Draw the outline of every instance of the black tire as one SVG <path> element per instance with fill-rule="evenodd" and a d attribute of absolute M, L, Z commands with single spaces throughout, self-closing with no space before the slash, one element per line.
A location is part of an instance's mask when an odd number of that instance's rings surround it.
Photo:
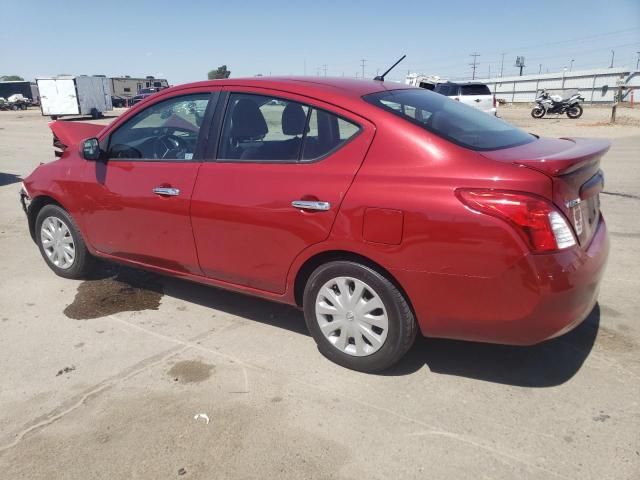
<path fill-rule="evenodd" d="M 531 116 L 534 118 L 543 118 L 545 115 L 545 109 L 540 107 L 534 107 L 531 112 Z"/>
<path fill-rule="evenodd" d="M 54 115 L 50 116 L 51 120 L 56 121 L 59 117 L 57 115 Z"/>
<path fill-rule="evenodd" d="M 580 118 L 583 113 L 583 109 L 580 104 L 576 104 L 567 109 L 566 113 L 568 117 L 572 119 L 576 119 Z"/>
<path fill-rule="evenodd" d="M 80 232 L 76 224 L 70 215 L 62 208 L 56 205 L 51 204 L 43 207 L 39 212 L 36 219 L 35 228 L 36 243 L 37 243 L 41 254 L 47 265 L 58 275 L 65 278 L 75 279 L 84 278 L 91 270 L 94 265 L 94 259 L 87 250 L 86 245 Z M 62 268 L 56 265 L 48 256 L 43 245 L 42 223 L 49 217 L 53 217 L 60 220 L 68 229 L 73 240 L 73 244 L 75 256 L 71 265 L 66 268 Z"/>
<path fill-rule="evenodd" d="M 317 268 L 308 279 L 304 292 L 303 305 L 306 323 L 309 330 L 317 344 L 319 351 L 328 359 L 344 367 L 358 371 L 370 373 L 382 371 L 390 367 L 400 360 L 413 345 L 417 331 L 417 325 L 412 311 L 405 297 L 391 281 L 375 270 L 367 266 L 349 261 L 332 261 Z M 375 352 L 365 356 L 356 356 L 343 352 L 331 343 L 322 332 L 316 316 L 316 299 L 321 288 L 328 282 L 337 277 L 349 277 L 359 280 L 372 288 L 381 300 L 388 317 L 388 326 L 386 338 L 381 347 Z"/>

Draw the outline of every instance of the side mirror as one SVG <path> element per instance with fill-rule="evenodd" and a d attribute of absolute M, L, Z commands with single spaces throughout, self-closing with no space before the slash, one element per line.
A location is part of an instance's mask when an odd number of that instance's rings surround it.
<path fill-rule="evenodd" d="M 96 161 L 100 159 L 101 155 L 99 140 L 96 138 L 92 138 L 85 140 L 82 144 L 82 155 L 84 159 L 91 161 Z"/>

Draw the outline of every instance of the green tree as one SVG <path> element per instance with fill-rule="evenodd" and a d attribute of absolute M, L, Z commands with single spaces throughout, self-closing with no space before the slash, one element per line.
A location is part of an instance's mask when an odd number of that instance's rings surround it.
<path fill-rule="evenodd" d="M 209 80 L 218 79 L 225 79 L 230 77 L 231 71 L 229 70 L 228 69 L 226 65 L 223 65 L 214 70 L 209 71 L 207 76 Z"/>
<path fill-rule="evenodd" d="M 20 76 L 16 75 L 2 75 L 4 76 L 0 76 L 0 81 L 24 81 L 24 78 Z"/>

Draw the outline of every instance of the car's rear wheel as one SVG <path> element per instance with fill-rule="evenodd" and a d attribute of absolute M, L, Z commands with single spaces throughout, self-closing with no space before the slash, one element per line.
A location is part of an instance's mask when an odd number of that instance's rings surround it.
<path fill-rule="evenodd" d="M 391 281 L 370 267 L 350 261 L 333 261 L 318 267 L 310 276 L 304 292 L 304 312 L 307 325 L 322 354 L 334 362 L 348 368 L 365 372 L 381 371 L 393 365 L 409 350 L 416 336 L 416 324 L 411 308 L 403 295 Z"/>
<path fill-rule="evenodd" d="M 545 112 L 544 108 L 538 107 L 534 107 L 531 112 L 531 116 L 534 118 L 540 118 L 544 117 L 545 113 Z"/>
<path fill-rule="evenodd" d="M 67 278 L 82 278 L 88 273 L 93 265 L 93 259 L 87 249 L 79 230 L 70 215 L 61 207 L 52 204 L 44 206 L 40 211 L 36 219 L 36 240 L 42 255 L 46 263 L 57 275 Z"/>
<path fill-rule="evenodd" d="M 580 118 L 583 112 L 583 108 L 579 105 L 572 105 L 566 112 L 567 116 L 570 118 L 575 119 Z"/>

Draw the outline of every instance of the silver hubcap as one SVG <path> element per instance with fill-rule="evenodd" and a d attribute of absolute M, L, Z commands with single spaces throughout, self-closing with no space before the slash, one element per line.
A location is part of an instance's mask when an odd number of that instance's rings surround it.
<path fill-rule="evenodd" d="M 388 332 L 388 318 L 385 306 L 377 293 L 365 283 L 357 279 L 349 277 L 337 277 L 324 284 L 319 291 L 316 300 L 316 318 L 321 331 L 333 346 L 344 353 L 355 356 L 365 356 L 373 354 L 383 346 Z"/>
<path fill-rule="evenodd" d="M 40 235 L 43 249 L 50 262 L 59 268 L 64 269 L 68 269 L 73 265 L 75 258 L 75 245 L 69 228 L 59 217 L 47 217 L 42 223 Z"/>

